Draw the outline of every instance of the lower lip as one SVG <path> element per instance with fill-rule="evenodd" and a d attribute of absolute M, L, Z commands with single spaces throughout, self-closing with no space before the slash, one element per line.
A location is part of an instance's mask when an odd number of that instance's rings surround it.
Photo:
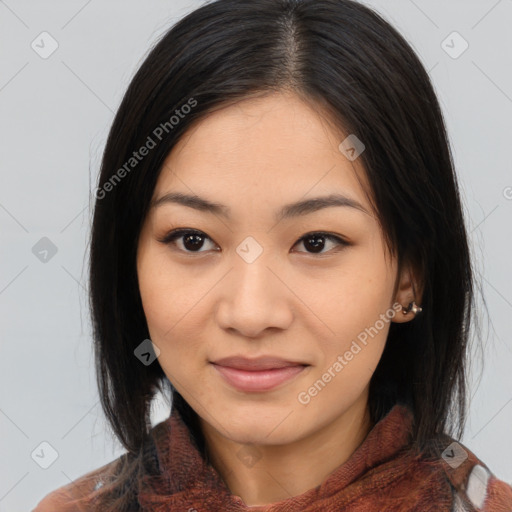
<path fill-rule="evenodd" d="M 222 376 L 230 384 L 241 391 L 250 392 L 258 392 L 271 390 L 282 383 L 291 379 L 304 370 L 307 366 L 292 366 L 275 369 L 262 370 L 256 371 L 248 371 L 222 366 L 212 363 L 214 367 Z"/>

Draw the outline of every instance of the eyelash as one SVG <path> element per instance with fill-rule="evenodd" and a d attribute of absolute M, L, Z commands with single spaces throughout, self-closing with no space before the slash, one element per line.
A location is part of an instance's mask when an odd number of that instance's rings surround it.
<path fill-rule="evenodd" d="M 298 239 L 294 246 L 298 243 L 314 237 L 322 237 L 338 243 L 339 247 L 326 252 L 315 253 L 306 251 L 307 254 L 322 256 L 331 252 L 337 252 L 341 250 L 345 247 L 350 246 L 351 244 L 338 236 L 323 232 L 311 232 Z M 167 245 L 175 245 L 175 240 L 182 237 L 186 234 L 191 235 L 197 235 L 203 238 L 212 239 L 203 232 L 192 229 L 181 228 L 170 231 L 162 238 L 157 241 Z M 208 251 L 186 251 L 176 248 L 175 250 L 189 254 L 200 254 Z"/>

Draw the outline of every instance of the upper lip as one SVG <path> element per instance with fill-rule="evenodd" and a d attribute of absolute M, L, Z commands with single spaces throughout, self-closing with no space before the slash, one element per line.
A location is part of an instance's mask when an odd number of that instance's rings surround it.
<path fill-rule="evenodd" d="M 255 358 L 248 358 L 241 356 L 232 356 L 212 361 L 213 364 L 244 370 L 250 370 L 254 371 L 259 370 L 273 369 L 294 366 L 305 366 L 308 364 L 301 362 L 297 362 L 284 359 L 278 357 L 266 356 Z"/>

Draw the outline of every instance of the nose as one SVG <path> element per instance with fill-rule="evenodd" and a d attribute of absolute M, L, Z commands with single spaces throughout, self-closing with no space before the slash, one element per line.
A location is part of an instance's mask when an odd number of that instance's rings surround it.
<path fill-rule="evenodd" d="M 216 312 L 218 325 L 225 330 L 235 331 L 241 336 L 248 338 L 259 338 L 266 329 L 288 329 L 293 319 L 293 310 L 291 302 L 294 296 L 293 292 L 289 288 L 284 275 L 270 263 L 264 252 L 256 260 L 250 263 L 236 255 L 233 268 L 224 279 Z"/>

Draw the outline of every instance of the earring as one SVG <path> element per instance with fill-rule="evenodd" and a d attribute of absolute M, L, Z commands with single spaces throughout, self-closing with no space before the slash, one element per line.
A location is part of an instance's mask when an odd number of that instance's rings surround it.
<path fill-rule="evenodd" d="M 416 314 L 421 312 L 422 310 L 422 308 L 416 305 L 414 300 L 413 302 L 409 303 L 408 307 L 407 308 L 402 306 L 402 312 L 405 316 L 406 315 L 410 312 L 411 312 L 416 315 Z"/>

